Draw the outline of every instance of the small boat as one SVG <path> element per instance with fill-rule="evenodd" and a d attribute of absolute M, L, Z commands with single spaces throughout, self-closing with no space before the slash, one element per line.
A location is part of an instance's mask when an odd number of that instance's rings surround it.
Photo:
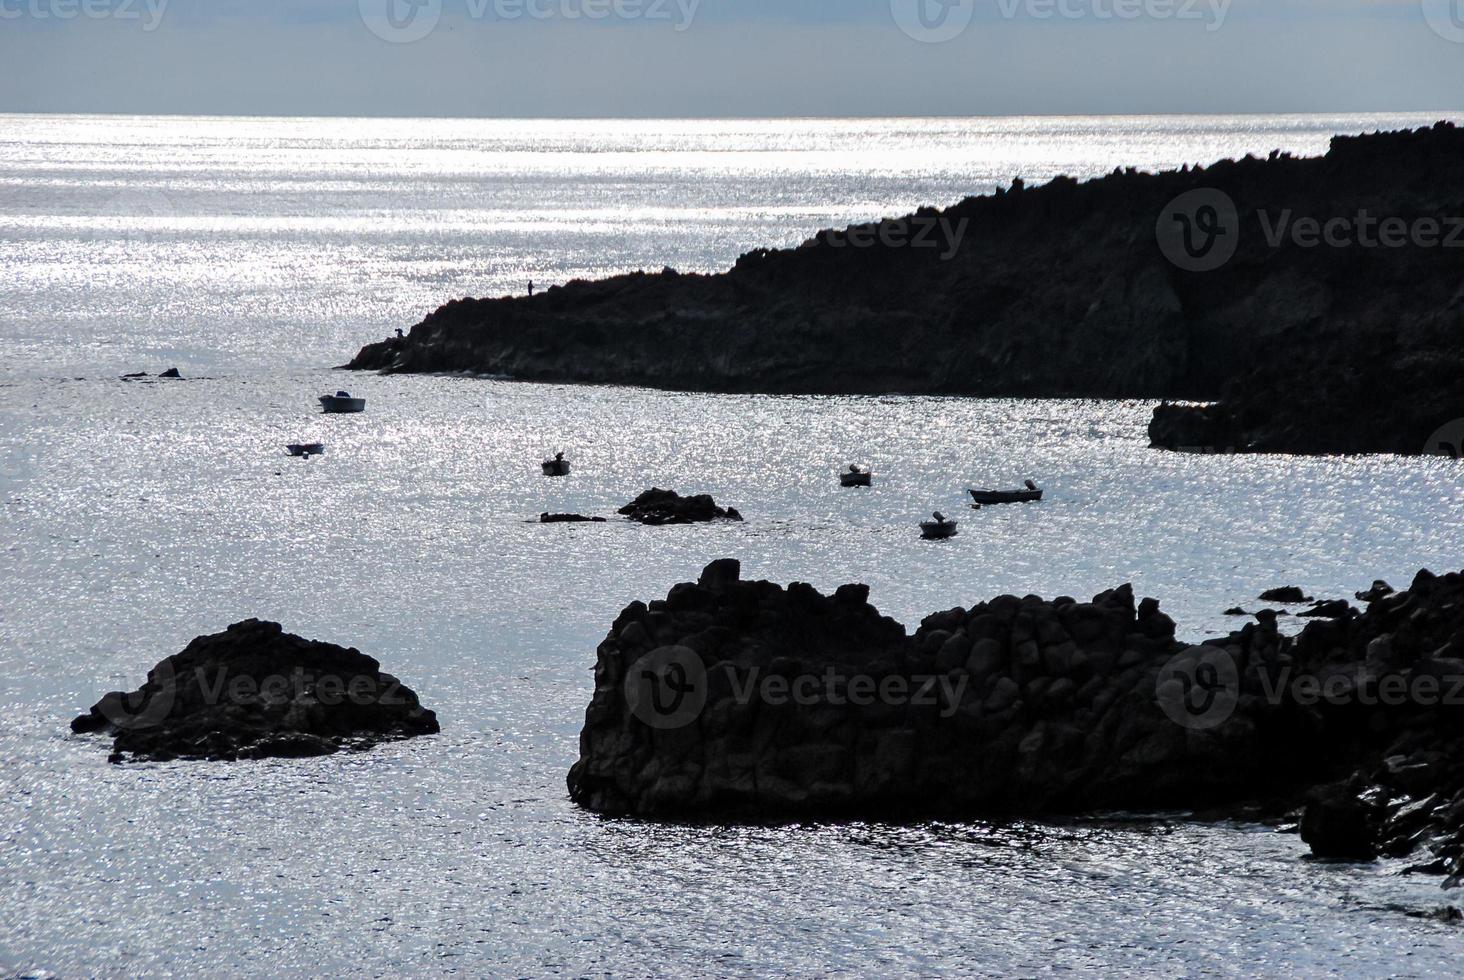
<path fill-rule="evenodd" d="M 366 399 L 352 397 L 347 391 L 339 391 L 333 395 L 323 395 L 319 399 L 325 413 L 330 414 L 352 414 L 365 412 L 366 406 Z"/>
<path fill-rule="evenodd" d="M 564 453 L 557 453 L 554 459 L 543 462 L 542 469 L 544 475 L 550 477 L 562 477 L 570 474 L 570 462 L 564 458 Z"/>
<path fill-rule="evenodd" d="M 850 464 L 839 473 L 841 487 L 870 487 L 872 483 L 872 471 L 867 468 L 854 464 Z"/>
<path fill-rule="evenodd" d="M 290 456 L 297 457 L 307 457 L 324 454 L 326 450 L 324 444 L 316 442 L 317 443 L 299 444 L 290 444 L 285 447 Z"/>
<path fill-rule="evenodd" d="M 970 493 L 977 504 L 998 504 L 1040 502 L 1043 498 L 1043 490 L 1037 487 L 1031 480 L 1026 480 L 1025 485 L 1026 489 L 1020 490 L 969 489 Z"/>
<path fill-rule="evenodd" d="M 952 538 L 958 534 L 958 522 L 946 518 L 939 512 L 934 512 L 934 520 L 920 523 L 922 538 L 926 540 L 940 540 Z"/>

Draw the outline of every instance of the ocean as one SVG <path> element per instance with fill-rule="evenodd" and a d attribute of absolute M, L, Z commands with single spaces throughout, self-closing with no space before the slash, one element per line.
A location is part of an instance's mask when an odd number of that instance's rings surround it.
<path fill-rule="evenodd" d="M 1240 627 L 1222 612 L 1280 584 L 1341 598 L 1381 577 L 1402 588 L 1419 568 L 1458 569 L 1464 536 L 1459 465 L 1439 458 L 1191 457 L 1146 449 L 1150 402 L 726 396 L 450 377 L 381 377 L 333 372 L 363 344 L 409 327 L 443 302 L 637 270 L 717 271 L 753 247 L 797 245 L 820 229 L 957 201 L 1011 182 L 1183 165 L 1276 149 L 1319 154 L 1332 134 L 1430 124 L 1439 114 L 1350 116 L 680 121 L 379 120 L 0 115 L 0 521 L 0 975 L 644 975 L 997 975 L 1072 972 L 1427 975 L 1456 971 L 1464 933 L 1416 914 L 1450 902 L 1435 878 L 1401 874 L 1406 862 L 1314 863 L 1297 836 L 1264 824 L 1116 813 L 1089 820 L 741 827 L 662 825 L 602 819 L 571 806 L 564 784 L 591 691 L 595 648 L 624 604 L 658 597 L 717 557 L 740 557 L 745 576 L 816 584 L 869 583 L 872 602 L 913 629 L 924 614 L 1006 593 L 1087 596 L 1125 582 L 1156 598 L 1194 641 Z M 194 638 L 252 616 L 372 654 L 439 713 L 442 735 L 317 760 L 110 766 L 101 740 L 70 735 L 68 720 Z M 538 526 L 540 511 L 612 512 L 651 485 L 712 494 L 748 518 L 734 527 Z M 1030 476 L 1048 489 L 1042 506 L 962 510 L 967 485 L 1016 485 Z M 363 416 L 321 417 L 314 398 L 343 386 L 370 400 Z M 921 543 L 915 524 L 935 509 L 964 514 L 958 539 Z M 873 491 L 839 491 L 835 473 L 850 460 L 875 466 Z M 537 463 L 562 450 L 576 463 L 571 478 L 547 481 Z M 285 442 L 326 441 L 324 458 L 286 459 Z M 188 381 L 121 380 L 177 366 Z"/>

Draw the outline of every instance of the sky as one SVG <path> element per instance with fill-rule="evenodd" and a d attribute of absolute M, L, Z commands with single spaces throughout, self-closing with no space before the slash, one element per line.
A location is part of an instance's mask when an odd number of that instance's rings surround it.
<path fill-rule="evenodd" d="M 379 116 L 520 117 L 934 116 L 1038 114 L 1440 111 L 1464 109 L 1464 0 L 0 0 L 0 111 Z"/>

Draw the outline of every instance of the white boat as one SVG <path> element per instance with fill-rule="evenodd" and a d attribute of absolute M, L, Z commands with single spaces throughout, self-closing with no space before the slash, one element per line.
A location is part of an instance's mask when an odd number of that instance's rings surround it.
<path fill-rule="evenodd" d="M 365 412 L 366 406 L 366 399 L 352 397 L 347 391 L 339 391 L 333 395 L 323 395 L 319 399 L 324 412 L 328 414 L 352 414 Z"/>
<path fill-rule="evenodd" d="M 872 471 L 868 468 L 854 464 L 850 464 L 838 474 L 842 487 L 870 487 L 872 483 Z"/>
<path fill-rule="evenodd" d="M 933 514 L 934 520 L 920 523 L 922 538 L 928 540 L 941 540 L 951 538 L 958 534 L 958 522 L 946 518 L 939 511 Z"/>
<path fill-rule="evenodd" d="M 560 477 L 570 475 L 570 462 L 564 458 L 564 453 L 558 453 L 555 458 L 542 463 L 542 470 L 544 475 L 550 477 Z"/>

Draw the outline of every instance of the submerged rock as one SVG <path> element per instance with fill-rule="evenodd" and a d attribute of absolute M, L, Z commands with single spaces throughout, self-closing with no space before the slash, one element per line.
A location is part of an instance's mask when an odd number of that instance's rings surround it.
<path fill-rule="evenodd" d="M 195 638 L 181 653 L 168 657 L 150 671 L 145 685 L 131 694 L 112 692 L 71 723 L 73 733 L 105 733 L 115 738 L 112 760 L 231 759 L 325 755 L 344 749 L 363 749 L 379 742 L 437 733 L 440 729 L 434 713 L 423 708 L 414 692 L 381 670 L 377 661 L 357 651 L 284 633 L 280 624 L 250 620 L 232 625 L 223 633 Z"/>
<path fill-rule="evenodd" d="M 1324 600 L 1314 601 L 1311 608 L 1300 613 L 1301 618 L 1342 618 L 1357 614 L 1357 610 L 1346 601 L 1340 600 Z"/>
<path fill-rule="evenodd" d="M 162 380 L 181 380 L 182 376 L 178 368 L 174 367 L 158 374 L 156 378 Z M 147 372 L 136 372 L 127 374 L 121 376 L 123 380 L 132 380 L 145 379 L 151 377 Z"/>
<path fill-rule="evenodd" d="M 1350 857 L 1428 850 L 1453 881 L 1464 881 L 1464 575 L 1419 573 L 1409 590 L 1374 601 L 1365 613 L 1311 623 L 1295 638 L 1279 634 L 1274 612 L 1230 635 L 1195 646 L 1175 640 L 1175 625 L 1152 598 L 1138 602 L 1127 585 L 1085 601 L 1008 596 L 928 616 L 912 636 L 869 604 L 867 586 L 847 585 L 826 596 L 808 585 L 742 581 L 736 561 L 708 565 L 698 582 L 674 586 L 664 600 L 627 606 L 596 653 L 595 689 L 568 784 L 573 800 L 594 811 L 650 817 L 735 819 L 910 816 L 1231 806 L 1258 799 L 1293 807 L 1317 786 L 1302 823 L 1302 836 L 1320 855 Z"/>
<path fill-rule="evenodd" d="M 1312 602 L 1312 598 L 1306 595 L 1303 590 L 1295 586 L 1287 586 L 1271 589 L 1261 593 L 1259 597 L 1262 601 L 1273 602 L 1291 605 Z"/>
<path fill-rule="evenodd" d="M 544 524 L 571 523 L 606 523 L 606 518 L 573 514 L 558 514 L 542 513 L 539 519 L 539 523 Z"/>
<path fill-rule="evenodd" d="M 653 489 L 647 490 L 617 512 L 646 525 L 665 525 L 699 523 L 722 519 L 741 521 L 742 517 L 736 509 L 719 507 L 711 496 L 706 494 L 684 497 L 671 490 Z"/>

